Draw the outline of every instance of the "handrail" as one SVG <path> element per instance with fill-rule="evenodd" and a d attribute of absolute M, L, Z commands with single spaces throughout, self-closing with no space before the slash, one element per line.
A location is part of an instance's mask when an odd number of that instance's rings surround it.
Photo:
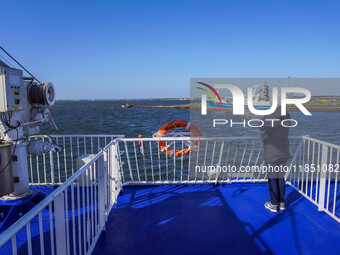
<path fill-rule="evenodd" d="M 237 141 L 240 140 L 258 140 L 262 139 L 258 136 L 255 137 L 253 136 L 245 137 L 160 137 L 140 138 L 117 138 L 117 141 L 127 141 L 125 142 L 132 141 L 186 141 L 197 140 L 204 141 L 223 140 Z M 290 139 L 295 139 L 302 138 L 302 136 L 291 136 Z"/>
<path fill-rule="evenodd" d="M 208 141 L 215 140 L 256 140 L 261 138 L 259 137 L 208 137 L 210 138 L 204 137 L 152 137 L 148 138 L 122 138 L 118 140 L 121 141 L 180 141 L 199 140 L 203 141 L 210 140 Z"/>
<path fill-rule="evenodd" d="M 122 185 L 135 184 L 182 184 L 199 183 L 256 182 L 266 181 L 266 176 L 259 173 L 252 173 L 241 175 L 237 172 L 224 174 L 218 174 L 190 171 L 190 162 L 197 165 L 203 159 L 202 165 L 214 165 L 231 164 L 236 166 L 261 165 L 262 144 L 259 143 L 260 137 L 193 137 L 129 138 L 120 135 L 115 139 L 109 141 L 93 158 L 67 179 L 57 188 L 25 215 L 0 235 L 0 248 L 11 239 L 15 241 L 15 235 L 32 221 L 37 216 L 41 217 L 42 211 L 48 207 L 56 206 L 56 202 L 63 204 L 64 200 L 60 200 L 60 196 L 67 196 L 67 188 L 71 187 L 91 184 L 101 188 L 101 198 L 115 192 L 114 196 L 110 196 L 111 205 L 105 208 L 102 203 L 100 212 L 109 213 L 116 199 Z M 318 159 L 317 154 L 325 161 L 329 158 L 329 162 L 339 161 L 340 146 L 306 136 L 291 136 L 290 139 L 295 139 L 294 144 L 291 148 L 293 157 L 290 166 L 299 164 L 305 160 L 312 163 Z M 195 153 L 191 154 L 186 158 L 168 155 L 160 151 L 155 141 L 173 141 L 173 146 L 183 145 L 187 141 L 208 141 L 204 145 L 197 149 Z M 334 218 L 339 221 L 339 216 L 334 214 L 327 205 L 333 203 L 329 198 L 331 194 L 324 183 L 320 188 L 319 197 L 324 197 L 327 207 L 323 209 Z M 307 198 L 310 197 L 306 185 L 301 187 L 301 180 L 309 183 L 314 179 L 302 176 L 300 183 L 295 184 L 290 176 L 292 186 Z M 87 179 L 88 184 L 81 184 L 81 180 L 87 171 L 99 171 L 107 177 L 102 176 L 94 181 Z M 95 136 L 89 135 L 51 135 L 58 138 L 73 137 L 93 137 L 114 137 L 111 135 L 99 135 Z M 145 149 L 141 152 L 136 145 L 138 141 L 145 141 Z M 315 204 L 324 206 L 322 202 L 315 200 Z M 96 232 L 100 234 L 102 225 L 98 225 L 100 229 Z M 329 150 L 321 147 L 335 148 Z M 99 200 L 103 203 L 107 198 Z M 327 180 L 332 180 L 330 175 Z M 90 244 L 95 245 L 95 241 Z M 334 154 L 331 160 L 332 153 Z"/>
<path fill-rule="evenodd" d="M 309 136 L 302 136 L 302 138 L 308 140 L 322 144 L 327 146 L 330 147 L 337 149 L 340 149 L 340 145 L 338 145 L 327 142 L 317 139 L 313 138 Z"/>
<path fill-rule="evenodd" d="M 39 203 L 35 206 L 32 209 L 16 222 L 0 235 L 0 247 L 6 243 L 9 239 L 19 231 L 30 221 L 39 214 L 40 210 L 41 211 L 60 194 L 82 174 L 98 159 L 103 155 L 103 151 L 98 152 L 90 161 L 83 166 L 75 173 L 61 185 L 53 191 Z"/>
<path fill-rule="evenodd" d="M 121 138 L 125 137 L 125 135 L 113 134 L 107 134 L 95 135 L 91 134 L 83 135 L 85 134 L 77 135 L 78 134 L 72 135 L 65 135 L 61 134 L 55 135 L 56 134 L 52 134 L 48 136 L 57 137 L 110 137 Z"/>
<path fill-rule="evenodd" d="M 338 169 L 340 162 L 340 146 L 338 145 L 327 142 L 307 136 L 302 136 L 301 142 L 302 146 L 297 149 L 296 154 L 296 162 L 292 161 L 293 165 L 297 166 L 297 171 L 290 175 L 289 184 L 302 195 L 316 205 L 320 211 L 324 211 L 337 221 L 340 222 L 340 213 L 337 211 L 338 195 L 340 191 L 338 183 L 340 177 L 338 173 L 339 169 Z"/>
<path fill-rule="evenodd" d="M 99 150 L 107 145 L 111 141 L 118 138 L 124 138 L 124 135 L 111 134 L 89 135 L 91 134 L 69 135 L 40 135 L 30 136 L 31 139 L 33 137 L 44 140 L 48 139 L 52 142 L 51 138 L 61 149 L 61 150 L 37 156 L 29 155 L 28 159 L 29 173 L 29 180 L 31 185 L 60 185 L 70 177 L 77 169 L 77 158 L 86 154 L 91 154 L 95 155 Z"/>

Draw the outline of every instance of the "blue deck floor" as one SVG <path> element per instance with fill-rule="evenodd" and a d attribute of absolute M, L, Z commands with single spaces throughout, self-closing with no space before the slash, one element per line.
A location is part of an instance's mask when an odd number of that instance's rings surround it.
<path fill-rule="evenodd" d="M 266 210 L 263 205 L 268 199 L 267 184 L 229 184 L 221 186 L 206 185 L 154 186 L 125 186 L 118 199 L 118 206 L 111 211 L 107 225 L 107 230 L 103 232 L 94 250 L 94 254 L 237 254 L 340 254 L 340 224 L 326 214 L 317 211 L 317 207 L 294 190 L 288 186 L 286 199 L 287 211 L 275 213 Z"/>

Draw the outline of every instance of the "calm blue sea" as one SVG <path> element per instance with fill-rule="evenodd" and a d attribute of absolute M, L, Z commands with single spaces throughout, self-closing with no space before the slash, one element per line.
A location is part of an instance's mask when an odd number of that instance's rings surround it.
<path fill-rule="evenodd" d="M 59 131 L 54 130 L 48 123 L 43 129 L 44 134 L 123 134 L 129 137 L 136 137 L 141 134 L 145 137 L 150 137 L 165 123 L 169 121 L 179 119 L 190 120 L 190 110 L 184 109 L 164 109 L 142 108 L 121 108 L 121 105 L 128 103 L 125 101 L 57 101 L 51 110 Z M 311 117 L 294 111 L 291 116 L 299 122 L 298 126 L 290 130 L 291 135 L 308 135 L 312 137 L 337 144 L 340 144 L 340 113 L 320 113 L 314 112 Z M 232 128 L 225 126 L 223 136 L 251 136 L 260 135 L 260 131 L 256 128 Z M 129 104 L 140 105 L 176 105 L 189 103 L 189 101 L 183 100 L 143 100 L 139 101 L 130 101 Z M 234 117 L 228 112 L 219 114 L 221 118 L 229 119 Z"/>

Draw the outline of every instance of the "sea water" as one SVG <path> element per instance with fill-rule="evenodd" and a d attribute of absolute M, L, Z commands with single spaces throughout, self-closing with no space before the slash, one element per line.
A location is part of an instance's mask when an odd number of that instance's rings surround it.
<path fill-rule="evenodd" d="M 167 122 L 174 120 L 190 120 L 190 110 L 186 109 L 170 109 L 148 108 L 122 108 L 121 105 L 126 104 L 127 100 L 119 101 L 57 101 L 51 110 L 54 120 L 58 127 L 59 131 L 54 130 L 48 123 L 42 130 L 44 134 L 122 134 L 128 137 L 136 137 L 140 134 L 144 137 L 152 137 L 152 134 L 156 133 L 161 126 Z M 312 112 L 312 116 L 306 116 L 299 112 L 292 112 L 291 117 L 298 121 L 298 125 L 294 128 L 290 128 L 290 135 L 308 135 L 311 137 L 336 144 L 340 144 L 340 112 Z M 225 127 L 223 131 L 210 129 L 205 136 L 260 136 L 261 132 L 258 128 L 245 128 L 238 126 L 232 127 Z M 191 103 L 189 100 L 134 100 L 127 103 L 136 105 L 137 106 L 150 105 L 179 105 Z M 233 118 L 232 112 L 220 112 L 221 118 Z"/>

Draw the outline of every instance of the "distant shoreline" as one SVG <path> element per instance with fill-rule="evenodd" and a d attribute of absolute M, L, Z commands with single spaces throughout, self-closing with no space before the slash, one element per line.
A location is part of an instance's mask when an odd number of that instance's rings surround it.
<path fill-rule="evenodd" d="M 134 106 L 131 108 L 149 108 L 168 109 L 200 109 L 200 104 L 194 103 L 193 104 L 177 105 L 165 106 L 161 105 L 149 106 Z M 306 108 L 311 112 L 340 112 L 340 106 L 338 105 L 332 106 L 326 105 L 328 106 L 310 105 L 305 105 Z M 298 111 L 300 110 L 296 107 L 287 107 L 288 111 Z"/>
<path fill-rule="evenodd" d="M 162 100 L 166 101 L 183 100 L 196 100 L 199 98 L 191 98 L 187 97 L 189 98 L 153 98 L 135 99 L 60 99 L 55 101 L 59 101 L 100 101 L 158 101 Z M 312 96 L 312 99 L 333 99 L 335 98 L 340 101 L 340 96 L 328 95 L 315 95 L 317 96 Z"/>
<path fill-rule="evenodd" d="M 146 99 L 60 99 L 55 101 L 154 101 L 159 100 L 157 101 L 164 100 L 172 101 L 175 100 L 194 100 L 194 98 L 150 98 Z"/>

